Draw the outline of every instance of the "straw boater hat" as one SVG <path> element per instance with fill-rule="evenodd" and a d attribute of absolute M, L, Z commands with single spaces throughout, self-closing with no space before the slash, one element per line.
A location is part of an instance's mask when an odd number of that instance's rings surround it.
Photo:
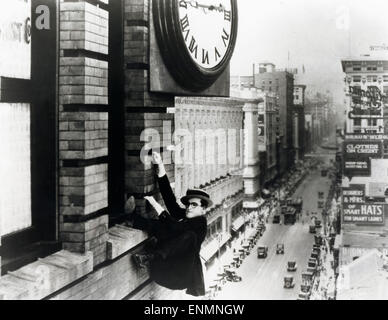
<path fill-rule="evenodd" d="M 188 205 L 188 200 L 194 198 L 198 198 L 205 201 L 207 203 L 207 207 L 211 207 L 213 203 L 211 199 L 210 198 L 209 194 L 204 191 L 200 189 L 188 189 L 186 193 L 186 195 L 181 198 L 181 202 L 185 205 Z"/>

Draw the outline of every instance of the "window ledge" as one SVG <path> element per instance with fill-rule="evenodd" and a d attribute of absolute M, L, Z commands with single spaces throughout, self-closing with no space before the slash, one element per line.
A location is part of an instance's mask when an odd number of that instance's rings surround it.
<path fill-rule="evenodd" d="M 73 253 L 65 250 L 62 250 L 44 258 L 23 267 L 0 278 L 0 299 L 5 300 L 40 300 L 93 271 L 93 254 L 89 251 L 84 254 Z"/>
<path fill-rule="evenodd" d="M 107 244 L 107 259 L 112 260 L 118 257 L 124 253 L 132 249 L 148 239 L 148 234 L 145 232 L 140 230 L 127 227 L 121 225 L 117 225 L 109 229 L 109 232 Z"/>

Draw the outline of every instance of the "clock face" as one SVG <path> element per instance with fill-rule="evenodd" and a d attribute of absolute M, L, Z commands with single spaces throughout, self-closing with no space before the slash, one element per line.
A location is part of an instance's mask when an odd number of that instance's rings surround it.
<path fill-rule="evenodd" d="M 179 18 L 181 30 L 187 51 L 194 62 L 201 67 L 205 69 L 211 69 L 217 67 L 223 60 L 226 55 L 228 48 L 230 44 L 233 20 L 231 0 L 201 0 L 197 1 L 187 0 L 177 0 L 178 4 Z"/>
<path fill-rule="evenodd" d="M 234 49 L 237 36 L 237 24 L 238 20 L 237 9 L 237 0 L 152 0 L 153 22 L 156 37 L 161 55 L 170 73 L 181 86 L 192 91 L 200 91 L 210 87 L 227 68 Z"/>

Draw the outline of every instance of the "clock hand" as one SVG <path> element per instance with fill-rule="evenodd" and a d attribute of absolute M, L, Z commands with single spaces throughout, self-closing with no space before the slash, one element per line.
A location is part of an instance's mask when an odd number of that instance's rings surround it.
<path fill-rule="evenodd" d="M 194 0 L 190 0 L 192 1 L 187 1 L 185 2 L 189 4 L 194 8 L 199 8 L 208 9 L 209 11 L 213 11 L 223 12 L 225 9 L 223 5 L 221 3 L 219 6 L 209 5 L 201 4 Z"/>

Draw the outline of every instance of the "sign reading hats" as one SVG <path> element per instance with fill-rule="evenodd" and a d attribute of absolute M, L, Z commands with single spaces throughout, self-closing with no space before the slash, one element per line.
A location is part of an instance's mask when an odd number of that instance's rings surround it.
<path fill-rule="evenodd" d="M 213 204 L 212 200 L 210 198 L 209 194 L 204 191 L 200 189 L 188 189 L 185 196 L 182 197 L 181 200 L 182 203 L 187 206 L 189 204 L 188 201 L 190 199 L 194 198 L 198 198 L 204 201 L 205 201 L 207 207 L 211 207 Z"/>
<path fill-rule="evenodd" d="M 347 188 L 343 188 L 342 200 L 343 204 L 343 223 L 369 224 L 378 225 L 384 224 L 384 218 L 386 207 L 386 205 L 381 203 L 365 203 L 365 185 L 354 184 Z"/>

